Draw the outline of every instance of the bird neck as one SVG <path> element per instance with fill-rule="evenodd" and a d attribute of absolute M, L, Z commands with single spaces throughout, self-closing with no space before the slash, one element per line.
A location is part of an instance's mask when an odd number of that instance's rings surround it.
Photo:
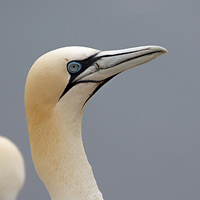
<path fill-rule="evenodd" d="M 70 108 L 67 110 L 62 108 L 62 106 L 57 105 L 48 116 L 48 119 L 43 119 L 42 123 L 34 122 L 33 121 L 29 127 L 29 131 L 32 155 L 36 170 L 38 174 L 44 183 L 50 195 L 52 200 L 91 200 L 103 200 L 102 194 L 99 190 L 93 174 L 92 169 L 89 163 L 83 146 L 81 130 L 82 110 L 76 110 L 72 107 L 73 113 Z"/>

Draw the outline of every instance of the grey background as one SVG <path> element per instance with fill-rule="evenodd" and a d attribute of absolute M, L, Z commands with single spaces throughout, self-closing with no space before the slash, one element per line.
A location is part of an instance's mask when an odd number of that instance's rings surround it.
<path fill-rule="evenodd" d="M 42 199 L 50 199 L 46 190 L 36 173 L 31 158 L 27 128 L 25 116 L 23 93 L 26 76 L 32 64 L 38 57 L 46 52 L 59 47 L 74 45 L 87 46 L 103 50 L 118 49 L 151 44 L 161 45 L 169 50 L 169 54 L 165 54 L 151 62 L 128 71 L 120 75 L 104 86 L 90 101 L 86 107 L 83 118 L 83 138 L 87 154 L 94 171 L 99 187 L 103 194 L 105 199 L 164 200 L 198 200 L 200 196 L 200 115 L 199 101 L 200 95 L 199 85 L 200 81 L 200 0 L 175 0 L 171 1 L 157 0 L 126 0 L 94 1 L 90 0 L 80 1 L 75 0 L 71 1 L 24 1 L 1 1 L 0 8 L 0 102 L 0 134 L 7 136 L 18 145 L 24 156 L 26 165 L 26 183 L 18 198 L 19 200 Z"/>

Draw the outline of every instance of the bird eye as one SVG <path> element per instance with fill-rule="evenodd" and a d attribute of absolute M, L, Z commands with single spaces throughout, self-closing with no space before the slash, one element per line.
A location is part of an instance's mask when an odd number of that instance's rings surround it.
<path fill-rule="evenodd" d="M 67 68 L 70 73 L 76 73 L 80 71 L 82 67 L 80 63 L 76 62 L 72 62 L 68 64 L 67 67 Z"/>

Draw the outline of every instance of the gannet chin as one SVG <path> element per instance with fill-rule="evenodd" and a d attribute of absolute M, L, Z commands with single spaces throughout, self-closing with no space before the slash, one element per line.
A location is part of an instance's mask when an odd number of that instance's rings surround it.
<path fill-rule="evenodd" d="M 15 144 L 7 138 L 0 136 L 0 200 L 14 200 L 18 197 L 17 196 L 24 184 L 25 178 L 25 172 L 24 161 L 22 156 L 19 150 Z"/>
<path fill-rule="evenodd" d="M 159 46 L 145 46 L 120 50 L 110 51 L 102 51 L 86 47 L 77 47 L 66 47 L 54 50 L 41 56 L 33 65 L 28 74 L 25 87 L 25 104 L 32 156 L 36 171 L 48 190 L 52 200 L 90 200 L 103 199 L 102 195 L 98 188 L 97 184 L 93 175 L 92 169 L 87 159 L 83 145 L 81 131 L 81 124 L 83 111 L 85 106 L 88 101 L 101 86 L 118 74 L 124 71 L 147 62 L 167 52 L 167 50 Z"/>

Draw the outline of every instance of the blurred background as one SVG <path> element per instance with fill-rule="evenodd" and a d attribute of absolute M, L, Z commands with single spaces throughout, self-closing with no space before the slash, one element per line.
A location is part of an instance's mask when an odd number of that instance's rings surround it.
<path fill-rule="evenodd" d="M 26 180 L 25 185 L 17 200 L 42 199 L 50 199 L 45 187 L 36 174 L 31 157 L 24 105 L 24 87 L 27 74 L 34 61 L 43 54 L 59 47 L 75 45 L 86 46 L 102 50 L 108 50 L 155 44 L 160 45 L 168 49 L 169 53 L 161 56 L 155 60 L 121 74 L 104 86 L 89 102 L 85 109 L 83 119 L 83 138 L 86 151 L 100 189 L 105 199 L 166 200 L 199 200 L 200 192 L 200 108 L 199 102 L 200 96 L 199 86 L 200 82 L 200 68 L 199 64 L 200 56 L 200 0 L 164 1 L 158 0 L 109 0 L 95 1 L 89 0 L 79 1 L 75 0 L 71 1 L 62 0 L 54 1 L 42 0 L 38 1 L 12 0 L 10 1 L 1 1 L 0 10 L 0 110 L 0 134 L 9 138 L 18 145 L 25 159 L 26 169 Z"/>

